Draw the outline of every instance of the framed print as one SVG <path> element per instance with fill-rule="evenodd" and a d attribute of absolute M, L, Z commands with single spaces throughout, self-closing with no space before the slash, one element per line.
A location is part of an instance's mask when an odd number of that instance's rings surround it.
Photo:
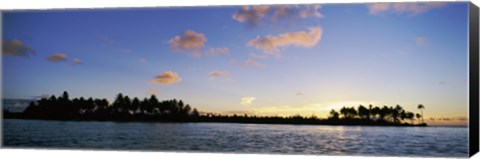
<path fill-rule="evenodd" d="M 2 10 L 2 147 L 18 149 L 52 149 L 219 153 L 296 155 L 410 157 L 469 157 L 478 152 L 479 137 L 478 54 L 478 7 L 470 2 L 426 2 L 321 3 L 151 7 L 131 8 L 20 10 Z"/>

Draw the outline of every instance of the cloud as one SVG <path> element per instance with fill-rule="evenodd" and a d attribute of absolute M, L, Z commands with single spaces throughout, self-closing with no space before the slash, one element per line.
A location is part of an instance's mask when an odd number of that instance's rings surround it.
<path fill-rule="evenodd" d="M 262 37 L 258 36 L 247 43 L 247 46 L 254 47 L 257 49 L 276 56 L 280 56 L 279 51 L 279 47 L 294 46 L 298 46 L 308 48 L 317 45 L 321 38 L 323 33 L 322 29 L 318 27 L 312 27 L 308 28 L 309 32 L 302 31 L 298 32 L 291 32 L 282 34 L 277 36 L 273 36 L 269 35 Z"/>
<path fill-rule="evenodd" d="M 267 65 L 262 63 L 261 63 L 251 58 L 246 59 L 248 60 L 242 62 L 241 64 L 242 66 L 253 67 L 264 67 Z"/>
<path fill-rule="evenodd" d="M 428 39 L 425 37 L 417 37 L 416 40 L 416 45 L 420 46 L 425 45 L 428 43 Z"/>
<path fill-rule="evenodd" d="M 270 5 L 248 6 L 244 6 L 237 11 L 232 17 L 235 20 L 239 22 L 244 23 L 250 26 L 258 26 L 264 23 L 275 22 L 282 20 L 288 20 L 303 19 L 313 17 L 320 18 L 324 16 L 317 10 L 321 7 L 317 4 L 312 4 L 310 5 L 276 5 L 268 6 Z"/>
<path fill-rule="evenodd" d="M 271 7 L 274 14 L 270 15 L 270 19 L 275 22 L 275 21 L 280 20 L 284 20 L 290 18 L 294 18 L 297 14 L 298 16 L 298 10 L 296 6 L 291 6 L 284 5 L 280 6 L 275 6 Z"/>
<path fill-rule="evenodd" d="M 382 15 L 388 12 L 395 12 L 398 14 L 407 14 L 413 16 L 423 13 L 427 12 L 432 9 L 439 8 L 445 6 L 445 3 L 439 2 L 423 2 L 425 3 L 418 2 L 410 3 L 412 2 L 408 2 L 406 3 L 377 3 L 371 4 L 368 6 L 369 10 L 369 14 L 374 15 Z"/>
<path fill-rule="evenodd" d="M 213 71 L 208 74 L 208 76 L 209 76 L 211 80 L 220 80 L 227 81 L 232 79 L 232 77 L 231 77 L 229 72 L 227 71 Z"/>
<path fill-rule="evenodd" d="M 306 19 L 304 18 L 315 17 L 320 18 L 324 16 L 318 11 L 321 6 L 322 5 L 316 4 L 312 4 L 314 5 L 307 5 L 305 9 L 306 10 L 304 10 L 299 13 L 300 17 Z"/>
<path fill-rule="evenodd" d="M 383 12 L 388 11 L 390 7 L 390 4 L 388 3 L 373 3 L 368 6 L 369 10 L 369 14 L 379 14 Z"/>
<path fill-rule="evenodd" d="M 72 64 L 76 65 L 77 64 L 82 64 L 83 63 L 80 59 L 76 58 L 75 57 L 72 61 Z"/>
<path fill-rule="evenodd" d="M 155 84 L 170 84 L 179 83 L 181 80 L 177 73 L 171 71 L 167 71 L 157 76 L 152 80 L 151 79 L 150 83 Z"/>
<path fill-rule="evenodd" d="M 301 92 L 299 92 L 295 94 L 297 95 L 295 96 L 301 96 L 305 95 Z"/>
<path fill-rule="evenodd" d="M 254 99 L 255 101 L 255 97 L 243 97 L 241 100 L 241 104 L 244 106 L 250 106 L 252 103 Z"/>
<path fill-rule="evenodd" d="M 27 46 L 21 41 L 17 39 L 13 39 L 13 40 L 3 42 L 2 51 L 4 55 L 11 56 L 21 56 L 25 57 L 35 53 L 35 52 L 31 47 Z"/>
<path fill-rule="evenodd" d="M 47 61 L 54 62 L 58 62 L 65 61 L 67 59 L 67 55 L 62 53 L 58 53 L 53 55 L 52 55 L 48 57 L 47 56 Z"/>
<path fill-rule="evenodd" d="M 168 44 L 169 43 L 172 50 L 177 51 L 191 52 L 195 58 L 200 56 L 200 49 L 201 49 L 205 47 L 204 43 L 208 40 L 207 39 L 204 35 L 205 34 L 195 32 L 191 30 L 186 30 L 182 35 L 178 35 L 169 40 Z"/>
<path fill-rule="evenodd" d="M 250 7 L 248 6 L 244 6 L 234 14 L 232 18 L 240 22 L 242 22 L 246 23 L 251 26 L 257 26 L 262 23 L 262 19 L 266 14 L 268 10 L 271 7 L 267 6 L 254 6 Z"/>
<path fill-rule="evenodd" d="M 208 56 L 219 56 L 228 55 L 230 51 L 229 49 L 224 47 L 225 48 L 209 48 L 206 52 L 205 50 L 205 55 Z"/>

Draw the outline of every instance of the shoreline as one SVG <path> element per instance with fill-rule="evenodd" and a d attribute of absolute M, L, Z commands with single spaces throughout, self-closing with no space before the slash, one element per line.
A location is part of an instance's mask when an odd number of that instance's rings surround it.
<path fill-rule="evenodd" d="M 131 122 L 146 123 L 224 123 L 247 124 L 256 124 L 279 125 L 312 125 L 335 126 L 368 126 L 391 127 L 432 127 L 427 124 L 408 124 L 404 123 L 400 124 L 386 123 L 374 123 L 376 122 L 361 124 L 349 123 L 345 123 L 346 121 L 338 122 L 334 124 L 332 120 L 325 119 L 321 120 L 315 123 L 297 122 L 252 122 L 232 121 L 208 120 L 210 121 L 202 120 L 179 121 L 167 120 L 119 120 L 103 119 L 105 120 L 99 119 L 64 119 L 42 118 L 20 117 L 16 117 L 8 116 L 4 113 L 3 119 L 9 119 L 30 120 L 34 120 L 57 121 L 65 121 L 94 122 L 114 122 L 127 123 Z M 20 112 L 16 115 L 21 114 Z M 462 126 L 457 126 L 460 127 Z"/>

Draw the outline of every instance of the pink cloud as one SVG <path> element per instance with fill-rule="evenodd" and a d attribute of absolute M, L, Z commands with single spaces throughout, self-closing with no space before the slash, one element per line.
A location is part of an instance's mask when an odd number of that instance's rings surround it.
<path fill-rule="evenodd" d="M 13 39 L 13 40 L 3 42 L 2 51 L 4 55 L 11 56 L 23 56 L 25 57 L 29 55 L 34 53 L 34 50 L 28 46 L 27 46 L 21 41 L 17 39 Z"/>
<path fill-rule="evenodd" d="M 227 71 L 213 71 L 208 74 L 208 76 L 209 76 L 211 80 L 217 80 L 228 81 L 232 79 L 232 77 L 231 77 L 229 72 Z"/>
<path fill-rule="evenodd" d="M 169 43 L 172 50 L 176 51 L 191 52 L 195 58 L 200 56 L 200 49 L 204 48 L 205 47 L 204 43 L 208 40 L 207 39 L 204 34 L 195 32 L 191 30 L 186 30 L 182 35 L 178 35 L 169 40 Z"/>
<path fill-rule="evenodd" d="M 62 53 L 58 53 L 53 55 L 52 55 L 48 57 L 47 56 L 47 61 L 54 62 L 58 62 L 63 61 L 67 59 L 67 55 Z"/>
<path fill-rule="evenodd" d="M 155 84 L 171 84 L 178 83 L 182 80 L 177 73 L 171 71 L 167 71 L 157 76 L 152 80 L 151 79 L 150 83 Z"/>
<path fill-rule="evenodd" d="M 308 29 L 308 32 L 303 31 L 297 32 L 290 32 L 278 35 L 278 36 L 267 35 L 262 37 L 258 36 L 247 43 L 247 46 L 254 47 L 257 49 L 276 56 L 280 56 L 279 51 L 280 47 L 292 46 L 296 46 L 308 48 L 317 45 L 321 38 L 323 33 L 322 29 L 318 27 L 313 27 Z"/>

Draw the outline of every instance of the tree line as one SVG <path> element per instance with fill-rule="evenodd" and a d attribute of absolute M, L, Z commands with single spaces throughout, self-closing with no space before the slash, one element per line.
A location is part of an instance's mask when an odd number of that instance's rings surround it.
<path fill-rule="evenodd" d="M 333 109 L 329 112 L 329 116 L 328 119 L 331 120 L 359 121 L 364 120 L 364 121 L 380 123 L 402 124 L 402 121 L 409 121 L 412 126 L 416 117 L 418 120 L 422 119 L 422 122 L 418 125 L 425 125 L 423 119 L 423 115 L 420 114 L 404 110 L 402 106 L 396 105 L 395 107 L 391 106 L 386 106 L 386 105 L 382 107 L 369 105 L 368 108 L 362 105 L 359 105 L 356 110 L 354 107 L 342 107 L 338 112 Z M 426 109 L 421 103 L 416 107 L 421 110 L 423 114 L 423 109 Z"/>
<path fill-rule="evenodd" d="M 117 121 L 156 121 L 179 122 L 219 122 L 281 124 L 304 124 L 327 125 L 394 125 L 401 126 L 416 125 L 413 123 L 414 117 L 419 118 L 423 116 L 405 110 L 399 105 L 392 107 L 385 106 L 381 107 L 370 105 L 368 108 L 361 105 L 356 108 L 352 107 L 342 107 L 338 112 L 332 109 L 328 118 L 323 119 L 313 115 L 307 117 L 296 115 L 286 117 L 278 116 L 261 116 L 242 114 L 244 115 L 225 115 L 209 113 L 200 114 L 198 110 L 185 103 L 181 100 L 173 99 L 171 100 L 159 101 L 154 94 L 147 98 L 140 99 L 136 97 L 132 98 L 121 93 L 117 94 L 114 101 L 110 103 L 107 99 L 79 98 L 70 99 L 68 92 L 65 91 L 61 96 L 57 97 L 53 95 L 48 98 L 42 98 L 35 102 L 31 102 L 27 108 L 21 113 L 14 113 L 4 110 L 4 118 L 40 119 L 63 120 L 84 120 Z M 425 109 L 423 105 L 418 105 L 419 110 Z M 417 125 L 425 126 L 423 121 Z M 411 123 L 403 122 L 407 120 Z"/>
<path fill-rule="evenodd" d="M 182 100 L 171 100 L 159 101 L 155 95 L 151 95 L 149 98 L 139 99 L 137 97 L 131 98 L 121 93 L 117 95 L 112 103 L 109 103 L 107 99 L 94 99 L 91 97 L 87 99 L 81 97 L 70 100 L 68 92 L 65 91 L 61 96 L 57 97 L 53 95 L 48 98 L 43 98 L 35 102 L 31 102 L 21 115 L 25 118 L 46 119 L 77 120 L 123 120 L 127 121 L 138 120 L 145 120 L 180 121 L 192 121 L 199 117 L 199 113 L 196 108 L 192 108 L 189 104 L 185 104 Z"/>

